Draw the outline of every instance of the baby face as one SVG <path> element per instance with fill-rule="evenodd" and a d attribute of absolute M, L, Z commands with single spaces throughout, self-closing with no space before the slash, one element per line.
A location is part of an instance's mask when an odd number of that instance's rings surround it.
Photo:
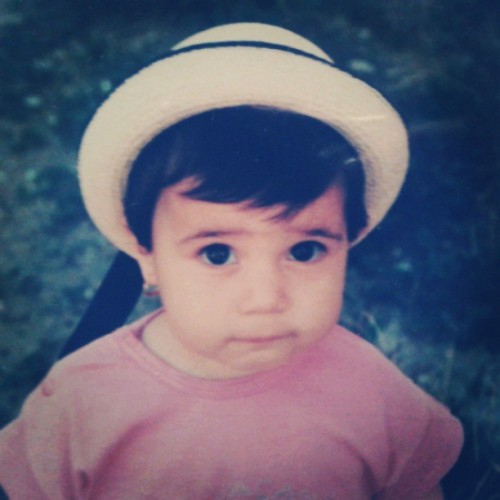
<path fill-rule="evenodd" d="M 144 342 L 155 352 L 181 371 L 203 378 L 233 378 L 271 369 L 287 363 L 293 356 L 326 335 L 338 320 L 341 308 L 348 248 L 344 215 L 342 186 L 335 185 L 319 198 L 292 217 L 284 219 L 275 218 L 283 207 L 252 208 L 245 204 L 220 204 L 188 199 L 181 194 L 191 185 L 185 181 L 163 191 L 156 209 L 153 224 L 153 251 L 143 251 L 139 261 L 145 280 L 158 286 L 165 311 L 152 322 L 144 334 Z"/>

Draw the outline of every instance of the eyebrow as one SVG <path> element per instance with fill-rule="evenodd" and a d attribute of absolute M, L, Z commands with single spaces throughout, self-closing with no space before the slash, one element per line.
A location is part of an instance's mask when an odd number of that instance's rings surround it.
<path fill-rule="evenodd" d="M 341 241 L 344 239 L 344 235 L 340 232 L 333 232 L 328 229 L 319 227 L 320 228 L 307 229 L 301 232 L 306 235 L 312 237 L 319 237 L 336 240 L 337 241 Z"/>
<path fill-rule="evenodd" d="M 249 232 L 245 230 L 224 230 L 201 230 L 182 239 L 179 243 L 183 244 L 198 240 L 218 238 L 233 236 L 239 236 L 249 234 Z M 317 237 L 329 239 L 337 241 L 343 241 L 344 235 L 340 232 L 337 233 L 325 228 L 319 227 L 316 228 L 300 229 L 293 231 L 308 237 Z"/>
<path fill-rule="evenodd" d="M 190 242 L 195 240 L 225 237 L 230 236 L 236 236 L 241 235 L 247 232 L 243 230 L 203 230 L 198 232 L 197 232 L 186 237 L 181 239 L 180 243 L 182 244 Z"/>

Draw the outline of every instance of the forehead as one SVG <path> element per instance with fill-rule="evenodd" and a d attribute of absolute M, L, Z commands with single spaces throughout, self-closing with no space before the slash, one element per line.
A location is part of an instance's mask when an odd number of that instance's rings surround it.
<path fill-rule="evenodd" d="M 215 203 L 192 199 L 183 195 L 189 187 L 189 182 L 183 181 L 177 185 L 164 190 L 159 200 L 155 214 L 154 223 L 168 224 L 171 228 L 182 232 L 205 228 L 223 231 L 242 229 L 249 231 L 288 229 L 306 230 L 315 227 L 323 227 L 337 231 L 344 230 L 344 194 L 342 184 L 336 184 L 331 187 L 322 195 L 298 212 L 288 217 L 280 217 L 285 207 L 281 205 L 262 208 L 251 207 L 251 202 L 235 203 Z"/>

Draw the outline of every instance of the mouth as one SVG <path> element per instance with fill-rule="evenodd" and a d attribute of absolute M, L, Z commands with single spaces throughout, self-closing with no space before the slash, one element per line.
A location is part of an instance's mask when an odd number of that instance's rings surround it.
<path fill-rule="evenodd" d="M 296 336 L 292 331 L 287 333 L 274 335 L 270 336 L 260 337 L 246 337 L 234 338 L 233 340 L 237 342 L 258 345 L 262 345 L 269 344 L 289 339 L 290 339 Z"/>

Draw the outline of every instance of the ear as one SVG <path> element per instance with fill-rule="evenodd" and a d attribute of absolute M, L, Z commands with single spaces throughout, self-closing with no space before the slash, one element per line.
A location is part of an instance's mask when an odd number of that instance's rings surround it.
<path fill-rule="evenodd" d="M 150 251 L 143 247 L 139 245 L 138 250 L 136 255 L 136 259 L 138 263 L 141 270 L 142 276 L 145 283 L 149 285 L 158 285 L 157 275 L 156 270 L 156 263 L 154 257 L 154 252 Z"/>

